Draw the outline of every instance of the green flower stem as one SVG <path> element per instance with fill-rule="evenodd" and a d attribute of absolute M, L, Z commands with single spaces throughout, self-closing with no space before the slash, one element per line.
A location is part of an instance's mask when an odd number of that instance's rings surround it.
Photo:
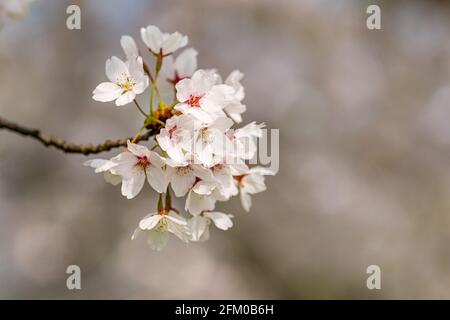
<path fill-rule="evenodd" d="M 162 212 L 164 212 L 163 202 L 162 198 L 162 194 L 160 192 L 158 202 L 158 211 L 161 215 Z"/>
<path fill-rule="evenodd" d="M 154 114 L 153 106 L 154 94 L 156 93 L 159 103 L 163 108 L 165 105 L 164 101 L 162 99 L 158 88 L 156 84 L 163 61 L 163 56 L 162 54 L 158 54 L 155 68 L 155 76 L 152 82 L 150 98 L 150 115 Z"/>
<path fill-rule="evenodd" d="M 157 123 L 161 125 L 161 126 L 165 126 L 165 123 L 162 121 L 150 115 L 151 116 L 147 116 L 145 123 L 145 125 L 148 125 L 152 123 Z"/>
<path fill-rule="evenodd" d="M 131 142 L 134 143 L 135 143 L 135 142 L 140 135 L 141 133 L 144 129 L 145 127 L 146 129 L 146 125 L 144 124 L 137 132 L 133 138 Z"/>
<path fill-rule="evenodd" d="M 166 211 L 167 211 L 171 210 L 172 206 L 171 202 L 171 198 L 170 187 L 168 186 L 167 188 L 165 200 L 165 207 Z"/>
<path fill-rule="evenodd" d="M 150 115 L 153 115 L 154 111 L 153 113 L 153 107 L 154 91 L 156 81 L 153 81 L 152 84 L 151 88 L 150 101 L 150 105 L 149 112 L 150 110 Z"/>
<path fill-rule="evenodd" d="M 146 114 L 143 110 L 138 103 L 136 99 L 133 100 L 136 106 L 142 115 L 146 118 L 147 118 L 150 116 Z"/>

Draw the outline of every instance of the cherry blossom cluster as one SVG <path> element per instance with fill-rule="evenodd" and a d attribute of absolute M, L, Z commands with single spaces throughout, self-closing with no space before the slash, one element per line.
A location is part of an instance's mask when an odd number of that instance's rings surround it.
<path fill-rule="evenodd" d="M 160 195 L 155 212 L 149 214 L 142 219 L 133 235 L 132 240 L 142 233 L 147 235 L 148 243 L 153 249 L 160 250 L 165 246 L 171 233 L 183 241 L 203 241 L 209 238 L 209 228 L 211 224 L 222 230 L 226 230 L 233 226 L 232 215 L 215 211 L 216 203 L 239 195 L 244 209 L 249 212 L 251 205 L 251 196 L 266 189 L 264 180 L 266 175 L 274 175 L 270 170 L 260 167 L 249 167 L 247 163 L 256 156 L 258 138 L 262 136 L 263 125 L 252 122 L 240 128 L 232 128 L 234 124 L 242 122 L 242 116 L 247 107 L 242 103 L 245 94 L 241 81 L 243 74 L 236 69 L 224 80 L 215 69 L 197 69 L 197 51 L 191 48 L 185 49 L 175 57 L 174 52 L 188 44 L 188 37 L 178 33 L 163 33 L 155 25 L 141 29 L 141 37 L 146 49 L 153 58 L 151 64 L 145 63 L 134 39 L 129 36 L 123 36 L 120 41 L 126 61 L 114 56 L 106 61 L 106 74 L 108 81 L 99 84 L 93 92 L 93 99 L 102 102 L 115 101 L 116 106 L 123 106 L 133 103 L 145 119 L 142 127 L 121 153 L 109 160 L 99 159 L 89 160 L 84 164 L 95 169 L 96 173 L 103 173 L 106 181 L 114 185 L 121 185 L 121 192 L 128 200 L 136 197 L 147 182 Z M 157 134 L 152 145 L 136 144 L 136 140 L 144 130 L 157 127 Z M 149 91 L 149 111 L 145 112 L 135 97 Z M 175 208 L 172 203 L 172 192 L 175 197 L 186 197 L 184 211 Z"/>

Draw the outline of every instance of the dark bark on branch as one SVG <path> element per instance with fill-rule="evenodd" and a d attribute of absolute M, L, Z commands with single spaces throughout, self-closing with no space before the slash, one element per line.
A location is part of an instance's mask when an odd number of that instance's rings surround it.
<path fill-rule="evenodd" d="M 107 140 L 101 144 L 77 144 L 65 141 L 65 140 L 42 133 L 40 130 L 23 126 L 0 117 L 0 129 L 5 129 L 15 133 L 35 139 L 47 147 L 51 146 L 66 153 L 75 153 L 87 155 L 91 154 L 95 154 L 111 150 L 112 149 L 120 147 L 125 147 L 127 144 L 127 140 L 132 140 L 132 138 L 113 140 Z M 138 137 L 135 142 L 144 141 L 157 134 L 159 128 L 151 128 L 148 132 Z"/>

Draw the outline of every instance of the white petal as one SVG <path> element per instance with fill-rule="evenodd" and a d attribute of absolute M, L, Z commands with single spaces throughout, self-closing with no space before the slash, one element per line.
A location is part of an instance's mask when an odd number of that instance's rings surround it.
<path fill-rule="evenodd" d="M 200 195 L 191 190 L 188 194 L 186 201 L 185 208 L 187 210 L 193 215 L 197 215 L 206 210 L 210 211 L 214 209 L 216 200 L 213 197 L 204 195 Z"/>
<path fill-rule="evenodd" d="M 116 106 L 122 106 L 130 103 L 135 99 L 136 95 L 137 94 L 131 91 L 128 91 L 121 95 L 116 101 Z"/>
<path fill-rule="evenodd" d="M 165 164 L 167 164 L 166 172 L 168 169 L 172 169 L 172 170 L 175 175 L 175 171 L 174 169 L 179 167 L 183 167 L 188 165 L 188 163 L 184 162 L 179 162 L 170 158 L 163 158 L 165 163 Z"/>
<path fill-rule="evenodd" d="M 178 100 L 178 101 L 183 102 L 187 101 L 189 98 L 192 93 L 193 95 L 192 80 L 190 79 L 182 79 L 175 85 L 176 89 L 176 96 Z"/>
<path fill-rule="evenodd" d="M 233 88 L 227 85 L 215 85 L 212 89 L 208 91 L 202 100 L 202 108 L 209 112 L 216 112 L 222 110 L 228 103 L 233 97 L 234 92 Z"/>
<path fill-rule="evenodd" d="M 83 165 L 88 166 L 97 170 L 95 170 L 96 173 L 108 171 L 109 170 L 117 165 L 118 164 L 114 162 L 109 160 L 101 159 L 91 159 L 93 160 L 89 160 L 83 163 Z"/>
<path fill-rule="evenodd" d="M 128 140 L 127 143 L 127 150 L 136 156 L 141 157 L 148 156 L 150 152 L 150 150 L 145 146 L 133 143 Z"/>
<path fill-rule="evenodd" d="M 139 228 L 143 230 L 150 230 L 156 227 L 159 222 L 163 216 L 159 214 L 150 214 L 145 217 L 139 222 Z"/>
<path fill-rule="evenodd" d="M 145 73 L 143 67 L 143 61 L 141 57 L 136 58 L 138 59 L 133 59 L 129 61 L 129 72 L 132 78 L 136 80 L 136 82 L 143 82 L 145 75 Z"/>
<path fill-rule="evenodd" d="M 151 25 L 150 25 L 146 28 L 141 28 L 141 37 L 143 41 L 151 51 L 157 54 L 160 52 L 161 46 L 163 40 L 163 36 L 159 28 L 155 26 Z"/>
<path fill-rule="evenodd" d="M 141 235 L 142 229 L 138 228 L 136 228 L 132 235 L 131 240 L 132 240 L 136 239 L 139 235 L 140 233 Z"/>
<path fill-rule="evenodd" d="M 194 241 L 199 241 L 205 232 L 208 227 L 206 218 L 201 216 L 194 216 L 188 221 L 188 225 L 191 235 L 191 240 Z"/>
<path fill-rule="evenodd" d="M 221 212 L 205 212 L 204 215 L 212 220 L 216 226 L 218 228 L 222 230 L 227 230 L 233 226 L 233 223 L 231 219 L 232 216 Z"/>
<path fill-rule="evenodd" d="M 207 181 L 203 181 L 203 180 L 196 183 L 193 188 L 193 191 L 200 195 L 210 195 L 212 191 L 216 186 L 214 183 Z"/>
<path fill-rule="evenodd" d="M 252 173 L 255 173 L 261 175 L 271 175 L 271 176 L 275 175 L 275 174 L 271 169 L 258 166 L 259 167 L 254 167 L 250 169 L 251 174 Z"/>
<path fill-rule="evenodd" d="M 92 98 L 97 101 L 103 102 L 107 102 L 112 101 L 116 99 L 120 96 L 122 91 L 121 87 L 111 82 L 104 82 L 102 83 L 101 83 L 94 89 Z"/>
<path fill-rule="evenodd" d="M 136 171 L 136 173 L 130 177 L 127 177 L 122 180 L 122 188 L 121 186 L 122 195 L 127 197 L 127 199 L 131 199 L 135 197 L 142 189 L 145 182 L 145 174 L 141 171 Z"/>
<path fill-rule="evenodd" d="M 235 91 L 234 95 L 237 100 L 241 101 L 244 97 L 245 96 L 244 89 L 240 82 L 242 79 L 244 75 L 239 70 L 235 70 L 230 73 L 230 74 L 225 81 L 225 84 L 229 85 L 233 87 Z"/>
<path fill-rule="evenodd" d="M 205 144 L 200 142 L 195 144 L 195 154 L 202 164 L 207 167 L 211 167 L 213 163 L 213 153 L 212 146 L 209 144 Z"/>
<path fill-rule="evenodd" d="M 193 164 L 191 167 L 196 177 L 198 177 L 203 180 L 208 181 L 213 181 L 214 179 L 214 177 L 210 169 L 208 169 L 200 165 Z"/>
<path fill-rule="evenodd" d="M 169 136 L 168 131 L 166 128 L 162 128 L 159 133 L 160 134 L 156 135 L 156 139 L 159 145 L 163 150 L 167 152 L 168 149 L 172 147 L 172 144 Z M 167 124 L 166 122 L 166 126 L 167 128 Z"/>
<path fill-rule="evenodd" d="M 219 113 L 213 114 L 215 113 L 205 110 L 207 109 L 201 108 L 190 108 L 190 110 L 187 114 L 191 114 L 197 118 L 197 119 L 206 124 L 210 124 L 211 123 L 216 119 L 219 114 Z"/>
<path fill-rule="evenodd" d="M 137 161 L 136 156 L 131 153 L 127 151 L 128 152 L 123 152 L 121 153 L 117 156 L 111 159 L 111 161 L 118 164 L 110 169 L 111 173 L 124 177 L 128 178 L 134 175 L 138 169 L 135 165 Z"/>
<path fill-rule="evenodd" d="M 168 231 L 172 233 L 178 237 L 181 240 L 185 242 L 188 242 L 190 238 L 190 234 L 188 229 L 187 229 L 186 225 L 181 225 L 170 220 L 168 220 L 168 226 L 167 224 Z"/>
<path fill-rule="evenodd" d="M 241 114 L 245 112 L 246 110 L 246 106 L 240 103 L 229 103 L 231 104 L 227 104 L 224 109 L 227 114 L 237 123 L 238 123 L 242 122 L 242 118 Z"/>
<path fill-rule="evenodd" d="M 200 69 L 195 72 L 192 76 L 191 80 L 192 84 L 193 93 L 198 96 L 202 96 L 212 89 L 214 86 L 216 79 L 214 75 L 214 73 L 208 72 Z"/>
<path fill-rule="evenodd" d="M 170 211 L 168 215 L 165 215 L 165 218 L 177 224 L 182 225 L 187 225 L 187 223 L 186 219 L 182 217 L 182 216 L 178 214 L 173 211 Z"/>
<path fill-rule="evenodd" d="M 148 184 L 149 183 L 153 189 L 160 193 L 164 193 L 166 191 L 168 183 L 165 173 L 163 172 L 161 168 L 156 167 L 152 165 L 150 165 L 146 170 Z"/>
<path fill-rule="evenodd" d="M 209 225 L 205 230 L 205 231 L 200 238 L 200 239 L 198 240 L 203 242 L 209 240 L 210 236 L 210 234 Z"/>
<path fill-rule="evenodd" d="M 243 137 L 247 137 L 251 136 L 256 137 L 261 137 L 263 133 L 261 129 L 265 127 L 265 123 L 262 123 L 258 124 L 254 121 L 245 126 L 236 130 L 235 133 L 235 137 L 238 139 Z"/>
<path fill-rule="evenodd" d="M 164 166 L 165 162 L 164 158 L 163 158 L 158 154 L 156 152 L 150 151 L 149 154 L 149 159 L 152 164 L 157 167 L 161 167 Z"/>
<path fill-rule="evenodd" d="M 211 195 L 218 201 L 228 201 L 230 198 L 231 197 L 230 192 L 227 191 L 222 188 L 215 188 Z"/>
<path fill-rule="evenodd" d="M 127 35 L 125 35 L 121 37 L 120 43 L 125 54 L 128 60 L 132 60 L 137 58 L 139 56 L 138 49 L 136 43 L 132 37 Z"/>
<path fill-rule="evenodd" d="M 162 232 L 153 230 L 148 232 L 148 235 L 147 242 L 152 249 L 154 250 L 161 251 L 167 244 L 169 237 L 169 236 L 168 232 Z"/>
<path fill-rule="evenodd" d="M 184 103 L 179 103 L 175 105 L 174 109 L 181 112 L 185 116 L 190 108 L 190 106 L 188 104 Z M 180 97 L 176 98 L 179 99 L 179 98 Z"/>
<path fill-rule="evenodd" d="M 174 192 L 177 197 L 183 197 L 195 183 L 195 176 L 191 173 L 186 174 L 182 175 L 178 174 L 175 173 L 172 178 L 171 181 L 171 185 Z"/>
<path fill-rule="evenodd" d="M 249 212 L 252 204 L 251 196 L 247 193 L 241 189 L 240 194 L 241 203 L 244 209 L 248 212 Z"/>
<path fill-rule="evenodd" d="M 231 119 L 237 123 L 241 123 L 243 121 L 242 116 L 238 113 L 231 113 L 227 111 L 228 114 Z"/>
<path fill-rule="evenodd" d="M 118 58 L 114 56 L 112 57 L 106 61 L 105 71 L 107 76 L 110 81 L 117 84 L 119 80 L 123 78 L 123 75 L 127 75 L 129 74 L 127 65 L 123 61 Z"/>
<path fill-rule="evenodd" d="M 180 163 L 181 164 L 186 163 L 185 159 L 185 155 L 179 145 L 173 145 L 173 146 L 168 147 L 166 151 L 170 158 L 176 162 Z"/>
<path fill-rule="evenodd" d="M 221 77 L 218 73 L 216 69 L 205 69 L 207 70 L 203 70 L 209 75 L 207 76 L 213 79 L 213 84 L 216 85 L 223 84 L 222 78 Z"/>
<path fill-rule="evenodd" d="M 200 121 L 206 124 L 213 122 L 215 118 L 212 114 L 208 113 L 200 108 L 196 107 L 191 107 L 187 104 L 183 103 L 179 103 L 173 108 L 176 110 L 181 112 L 185 115 L 191 115 L 193 116 Z"/>
<path fill-rule="evenodd" d="M 133 92 L 136 94 L 140 94 L 144 92 L 145 90 L 149 85 L 149 80 L 148 76 L 145 75 L 142 80 L 142 81 L 136 83 L 133 88 Z"/>
<path fill-rule="evenodd" d="M 104 173 L 104 177 L 105 181 L 115 186 L 119 185 L 122 181 L 122 177 L 118 175 L 115 175 L 108 171 Z"/>
<path fill-rule="evenodd" d="M 184 50 L 176 59 L 175 64 L 175 68 L 178 74 L 181 78 L 190 77 L 191 77 L 196 70 L 197 68 L 197 57 L 198 53 L 195 49 L 191 48 Z"/>
<path fill-rule="evenodd" d="M 162 44 L 163 54 L 168 54 L 172 53 L 178 49 L 187 45 L 188 41 L 188 37 L 184 36 L 177 32 L 171 34 L 164 40 Z"/>
<path fill-rule="evenodd" d="M 230 118 L 226 117 L 218 117 L 218 118 L 214 120 L 214 121 L 210 126 L 210 128 L 213 128 L 223 133 L 229 129 L 233 124 L 233 122 Z"/>
<path fill-rule="evenodd" d="M 253 173 L 243 177 L 241 183 L 242 188 L 248 193 L 253 194 L 259 193 L 265 191 L 266 189 L 264 176 L 257 174 L 253 174 Z"/>
<path fill-rule="evenodd" d="M 229 164 L 230 171 L 233 176 L 243 175 L 247 173 L 248 173 L 249 170 L 247 164 L 238 160 L 237 162 L 230 165 Z"/>

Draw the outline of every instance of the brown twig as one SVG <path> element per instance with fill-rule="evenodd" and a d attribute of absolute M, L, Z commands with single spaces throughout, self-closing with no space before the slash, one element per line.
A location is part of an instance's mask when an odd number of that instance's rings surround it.
<path fill-rule="evenodd" d="M 48 135 L 43 133 L 38 129 L 31 128 L 23 126 L 0 117 L 0 129 L 5 129 L 21 135 L 33 138 L 37 140 L 47 147 L 51 146 L 64 152 L 65 153 L 77 153 L 86 155 L 99 153 L 111 150 L 112 149 L 120 147 L 125 147 L 127 144 L 127 140 L 131 140 L 133 138 L 113 140 L 107 140 L 103 143 L 94 145 L 92 144 L 77 144 L 65 141 L 65 140 Z M 143 141 L 147 140 L 159 131 L 155 124 L 155 128 L 150 128 L 148 132 L 138 137 L 135 142 Z"/>

